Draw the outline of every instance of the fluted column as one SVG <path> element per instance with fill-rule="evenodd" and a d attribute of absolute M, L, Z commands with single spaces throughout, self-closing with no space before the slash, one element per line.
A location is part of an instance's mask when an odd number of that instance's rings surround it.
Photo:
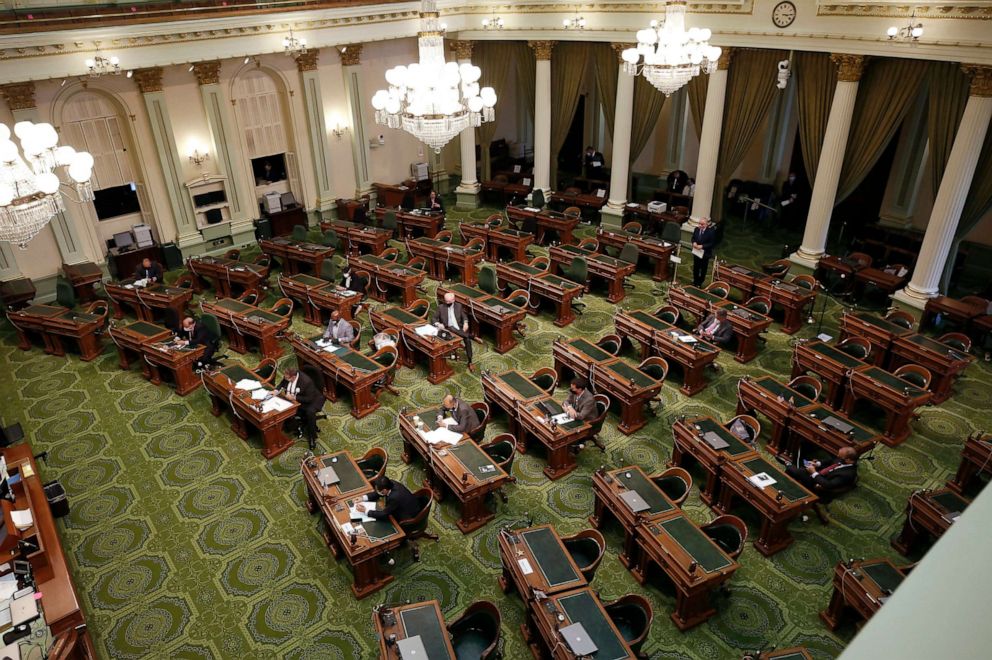
<path fill-rule="evenodd" d="M 478 208 L 480 185 L 477 178 L 476 157 L 476 129 L 470 126 L 462 131 L 459 136 L 461 165 L 461 181 L 455 190 L 458 207 Z M 448 43 L 455 52 L 458 65 L 471 63 L 474 42 L 465 40 L 453 40 Z M 483 154 L 484 159 L 487 154 Z"/>
<path fill-rule="evenodd" d="M 627 198 L 630 158 L 630 151 L 634 86 L 634 76 L 624 72 L 622 59 L 618 64 L 619 70 L 617 86 L 611 167 L 609 199 L 601 217 L 605 225 L 620 226 Z M 618 57 L 627 44 L 611 44 Z"/>
<path fill-rule="evenodd" d="M 992 66 L 965 65 L 963 68 L 972 78 L 969 96 L 937 194 L 911 280 L 906 288 L 895 294 L 896 299 L 915 307 L 922 309 L 928 299 L 938 294 L 940 280 L 971 185 L 992 115 Z"/>
<path fill-rule="evenodd" d="M 556 41 L 533 41 L 528 43 L 534 51 L 536 62 L 535 87 L 534 165 L 534 189 L 541 189 L 546 195 L 551 188 L 550 182 L 551 154 L 550 144 L 551 134 L 551 57 Z"/>
<path fill-rule="evenodd" d="M 317 210 L 322 212 L 335 207 L 335 198 L 332 191 L 331 172 L 331 156 L 328 141 L 324 107 L 319 76 L 317 68 L 319 49 L 311 49 L 295 58 L 300 75 L 304 98 L 305 115 L 307 123 L 314 174 L 318 196 L 316 202 Z"/>
<path fill-rule="evenodd" d="M 350 44 L 338 50 L 342 67 L 342 73 L 347 97 L 352 129 L 351 137 L 356 186 L 355 196 L 360 197 L 372 191 L 369 172 L 369 163 L 370 159 L 368 137 L 364 120 L 363 91 L 361 76 L 361 60 L 362 44 Z"/>
<path fill-rule="evenodd" d="M 815 178 L 802 244 L 790 257 L 793 262 L 811 269 L 815 268 L 819 259 L 824 253 L 843 163 L 860 80 L 866 63 L 865 55 L 832 54 L 831 58 L 838 68 L 838 76 Z"/>
<path fill-rule="evenodd" d="M 732 55 L 731 48 L 724 48 L 716 69 L 709 76 L 696 172 L 696 185 L 690 220 L 684 228 L 690 231 L 694 228 L 697 219 L 711 215 L 723 119 L 728 72 Z"/>

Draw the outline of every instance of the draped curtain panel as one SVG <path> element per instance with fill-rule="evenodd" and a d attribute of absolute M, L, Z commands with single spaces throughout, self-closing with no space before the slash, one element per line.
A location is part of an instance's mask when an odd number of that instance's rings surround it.
<path fill-rule="evenodd" d="M 859 85 L 844 162 L 842 168 L 835 205 L 840 203 L 850 195 L 867 176 L 899 128 L 911 103 L 920 92 L 920 87 L 925 81 L 928 62 L 921 60 L 886 58 L 870 61 Z"/>
<path fill-rule="evenodd" d="M 619 61 L 616 53 L 609 43 L 596 43 L 591 45 L 590 52 L 598 94 L 602 103 L 602 110 L 605 118 L 606 128 L 612 140 L 614 128 L 617 91 L 619 76 Z"/>
<path fill-rule="evenodd" d="M 473 51 L 472 62 L 482 69 L 482 76 L 480 80 L 480 87 L 490 86 L 495 88 L 498 98 L 506 88 L 513 59 L 513 46 L 510 42 L 488 41 L 480 41 L 475 44 Z M 476 137 L 479 144 L 482 157 L 482 170 L 480 179 L 484 181 L 491 179 L 491 164 L 489 154 L 489 147 L 495 135 L 498 121 L 483 123 L 476 131 Z M 497 114 L 502 110 L 497 103 Z"/>
<path fill-rule="evenodd" d="M 770 50 L 735 49 L 735 54 L 730 66 L 726 96 L 726 103 L 722 127 L 716 179 L 714 186 L 715 202 L 712 209 L 715 220 L 722 218 L 722 200 L 724 187 L 743 159 L 758 131 L 764 124 L 772 103 L 782 91 L 776 87 L 777 73 L 777 63 L 787 56 L 782 51 Z"/>
<path fill-rule="evenodd" d="M 951 62 L 930 62 L 928 74 L 929 86 L 928 113 L 928 129 L 929 151 L 931 160 L 932 194 L 936 196 L 950 153 L 956 133 L 968 99 L 970 82 L 958 63 Z"/>
<path fill-rule="evenodd" d="M 837 79 L 836 66 L 831 62 L 829 53 L 798 52 L 794 57 L 795 80 L 797 87 L 797 100 L 799 136 L 803 162 L 809 182 L 814 183 Z"/>
<path fill-rule="evenodd" d="M 552 54 L 551 65 L 551 139 L 550 143 L 551 165 L 551 185 L 556 188 L 557 168 L 557 159 L 571 126 L 578 103 L 585 76 L 589 47 L 589 42 L 565 42 L 557 44 Z"/>
<path fill-rule="evenodd" d="M 696 130 L 697 138 L 701 137 L 702 126 L 708 87 L 709 74 L 701 74 L 691 79 L 687 86 L 687 91 L 692 119 Z"/>
<path fill-rule="evenodd" d="M 985 215 L 992 211 L 992 126 L 986 134 L 981 153 L 959 222 L 955 231 L 955 238 L 945 265 L 945 270 L 942 277 L 942 290 L 947 293 L 950 276 L 953 271 L 958 250 L 962 241 L 978 224 Z"/>
<path fill-rule="evenodd" d="M 657 125 L 662 110 L 666 100 L 665 95 L 652 86 L 643 76 L 636 76 L 634 87 L 632 118 L 633 116 L 630 150 L 630 163 L 634 162 L 646 146 Z"/>
<path fill-rule="evenodd" d="M 533 121 L 535 110 L 536 64 L 534 52 L 527 42 L 519 41 L 509 42 L 510 48 L 509 52 L 517 67 L 517 92 L 521 94 L 520 102 L 524 103 L 530 117 Z M 496 90 L 498 96 L 500 91 Z"/>

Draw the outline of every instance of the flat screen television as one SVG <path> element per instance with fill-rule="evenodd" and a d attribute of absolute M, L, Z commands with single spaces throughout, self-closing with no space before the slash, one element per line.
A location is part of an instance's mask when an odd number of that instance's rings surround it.
<path fill-rule="evenodd" d="M 117 186 L 94 191 L 94 207 L 99 220 L 103 220 L 136 213 L 140 213 L 140 206 L 136 190 L 136 186 L 133 182 L 121 186 Z"/>

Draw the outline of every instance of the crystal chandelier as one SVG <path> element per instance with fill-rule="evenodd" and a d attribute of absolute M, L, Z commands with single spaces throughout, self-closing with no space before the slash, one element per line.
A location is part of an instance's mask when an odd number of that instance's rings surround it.
<path fill-rule="evenodd" d="M 288 37 L 283 37 L 283 45 L 285 54 L 294 57 L 307 54 L 306 38 L 298 38 L 294 36 L 292 29 L 290 29 L 290 33 Z"/>
<path fill-rule="evenodd" d="M 682 0 L 669 0 L 665 7 L 665 17 L 662 23 L 652 20 L 649 28 L 637 32 L 637 47 L 623 50 L 624 71 L 631 75 L 642 74 L 653 86 L 668 96 L 682 87 L 702 71 L 709 73 L 713 70 L 721 54 L 721 49 L 708 43 L 712 32 L 707 28 L 695 28 L 685 29 L 686 2 Z"/>
<path fill-rule="evenodd" d="M 493 10 L 492 18 L 483 18 L 482 23 L 483 29 L 490 31 L 503 29 L 505 24 L 503 18 L 497 15 L 495 9 Z"/>
<path fill-rule="evenodd" d="M 490 87 L 479 88 L 480 68 L 469 63 L 445 62 L 443 32 L 434 0 L 423 0 L 421 4 L 421 30 L 418 35 L 419 61 L 406 66 L 401 65 L 387 70 L 385 76 L 390 88 L 377 91 L 371 100 L 377 122 L 390 128 L 400 128 L 414 136 L 437 152 L 455 136 L 467 128 L 476 127 L 495 118 L 494 109 L 497 99 L 495 91 Z"/>
<path fill-rule="evenodd" d="M 113 56 L 106 58 L 98 53 L 92 58 L 86 59 L 85 63 L 90 77 L 95 78 L 105 75 L 120 75 L 120 70 L 119 57 Z"/>
<path fill-rule="evenodd" d="M 582 16 L 576 14 L 576 16 L 570 19 L 566 18 L 562 20 L 563 28 L 565 29 L 580 30 L 584 30 L 586 26 L 586 19 Z"/>
<path fill-rule="evenodd" d="M 29 241 L 37 235 L 54 216 L 65 208 L 61 190 L 63 183 L 58 174 L 63 170 L 79 201 L 90 201 L 94 199 L 90 182 L 94 160 L 88 152 L 77 152 L 70 146 L 58 146 L 58 135 L 53 126 L 46 123 L 36 124 L 25 121 L 14 124 L 14 133 L 20 142 L 21 151 L 11 139 L 10 129 L 4 124 L 0 124 L 0 240 L 16 244 L 23 250 Z"/>
<path fill-rule="evenodd" d="M 923 34 L 923 24 L 916 19 L 915 8 L 907 25 L 901 28 L 894 26 L 889 27 L 887 31 L 887 36 L 889 40 L 895 40 L 897 37 L 902 40 L 916 42 Z"/>

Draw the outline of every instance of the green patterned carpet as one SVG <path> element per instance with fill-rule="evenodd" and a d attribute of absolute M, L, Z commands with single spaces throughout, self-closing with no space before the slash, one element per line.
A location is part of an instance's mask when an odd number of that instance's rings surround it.
<path fill-rule="evenodd" d="M 464 537 L 454 525 L 459 513 L 450 497 L 432 512 L 430 528 L 441 535 L 440 543 L 422 542 L 423 562 L 413 563 L 407 550 L 396 553 L 395 582 L 360 603 L 351 596 L 349 566 L 334 561 L 319 537 L 319 519 L 306 513 L 298 464 L 304 448 L 299 445 L 270 462 L 230 431 L 227 417 L 213 418 L 203 388 L 183 399 L 144 380 L 137 369 L 123 373 L 109 340 L 101 358 L 88 363 L 17 350 L 10 325 L 2 324 L 0 354 L 10 375 L 0 383 L 5 419 L 22 421 L 36 452 L 51 452 L 42 476 L 61 479 L 70 496 L 72 513 L 59 524 L 99 654 L 108 658 L 371 658 L 378 654 L 370 610 L 378 603 L 437 597 L 450 620 L 477 598 L 494 601 L 502 612 L 506 658 L 527 656 L 519 630 L 525 608 L 517 596 L 501 595 L 496 582 L 499 566 L 495 539 L 499 526 L 531 516 L 536 522 L 552 522 L 564 536 L 585 528 L 594 503 L 589 476 L 598 465 L 638 464 L 650 472 L 663 467 L 672 447 L 670 424 L 679 415 L 711 414 L 724 420 L 734 414 L 736 381 L 744 374 L 789 375 L 790 340 L 774 325 L 757 360 L 742 366 L 725 353 L 718 360 L 723 369 L 708 389 L 690 400 L 678 393 L 676 384 L 665 384 L 661 414 L 631 438 L 618 433 L 612 413 L 604 429 L 607 454 L 589 448 L 579 456 L 580 469 L 553 484 L 543 476 L 541 456 L 517 456 L 509 505 L 499 505 L 497 520 Z M 656 618 L 644 651 L 654 658 L 734 658 L 746 649 L 806 645 L 817 658 L 835 657 L 856 631 L 852 624 L 831 635 L 816 616 L 829 600 L 831 568 L 843 557 L 897 556 L 888 543 L 901 526 L 905 499 L 914 489 L 942 484 L 956 468 L 961 444 L 970 432 L 992 424 L 992 373 L 979 361 L 959 381 L 957 394 L 942 407 L 924 409 L 909 440 L 897 449 L 878 448 L 875 462 L 862 465 L 860 488 L 831 505 L 833 524 L 823 527 L 814 519 L 791 526 L 797 542 L 769 559 L 747 545 L 727 596 L 717 596 L 717 616 L 687 633 L 680 633 L 668 617 L 674 606 L 673 590 L 657 583 L 641 588 L 617 560 L 622 536 L 617 525 L 606 528 L 609 551 L 592 583 L 605 600 L 638 591 L 652 600 Z M 325 406 L 330 419 L 321 423 L 321 445 L 328 449 L 349 448 L 355 455 L 379 444 L 390 453 L 389 475 L 416 489 L 424 478 L 423 464 L 403 465 L 394 414 L 402 406 L 433 406 L 452 388 L 469 401 L 481 400 L 481 382 L 458 363 L 454 379 L 435 387 L 427 382 L 422 369 L 398 371 L 396 383 L 402 396 L 382 395 L 383 408 L 359 422 L 348 415 L 348 400 Z M 550 314 L 527 318 L 528 334 L 520 346 L 504 356 L 480 346 L 476 363 L 491 371 L 551 366 L 551 342 L 560 334 L 595 338 L 612 330 L 612 307 L 601 295 L 589 295 L 585 314 L 564 331 L 552 326 Z M 751 226 L 728 234 L 722 256 L 751 266 L 777 257 L 785 238 Z M 661 303 L 647 274 L 640 273 L 623 307 L 652 308 Z M 684 509 L 700 524 L 714 517 L 694 490 Z M 825 330 L 836 336 L 837 303 L 828 306 Z M 504 431 L 504 420 L 497 416 L 487 435 Z M 757 532 L 755 518 L 742 509 L 738 512 Z M 295 328 L 312 334 L 297 312 Z M 230 359 L 254 365 L 257 355 Z M 470 216 L 484 219 L 489 212 L 477 209 Z M 450 212 L 450 225 L 466 214 Z M 798 336 L 815 334 L 809 326 Z"/>

